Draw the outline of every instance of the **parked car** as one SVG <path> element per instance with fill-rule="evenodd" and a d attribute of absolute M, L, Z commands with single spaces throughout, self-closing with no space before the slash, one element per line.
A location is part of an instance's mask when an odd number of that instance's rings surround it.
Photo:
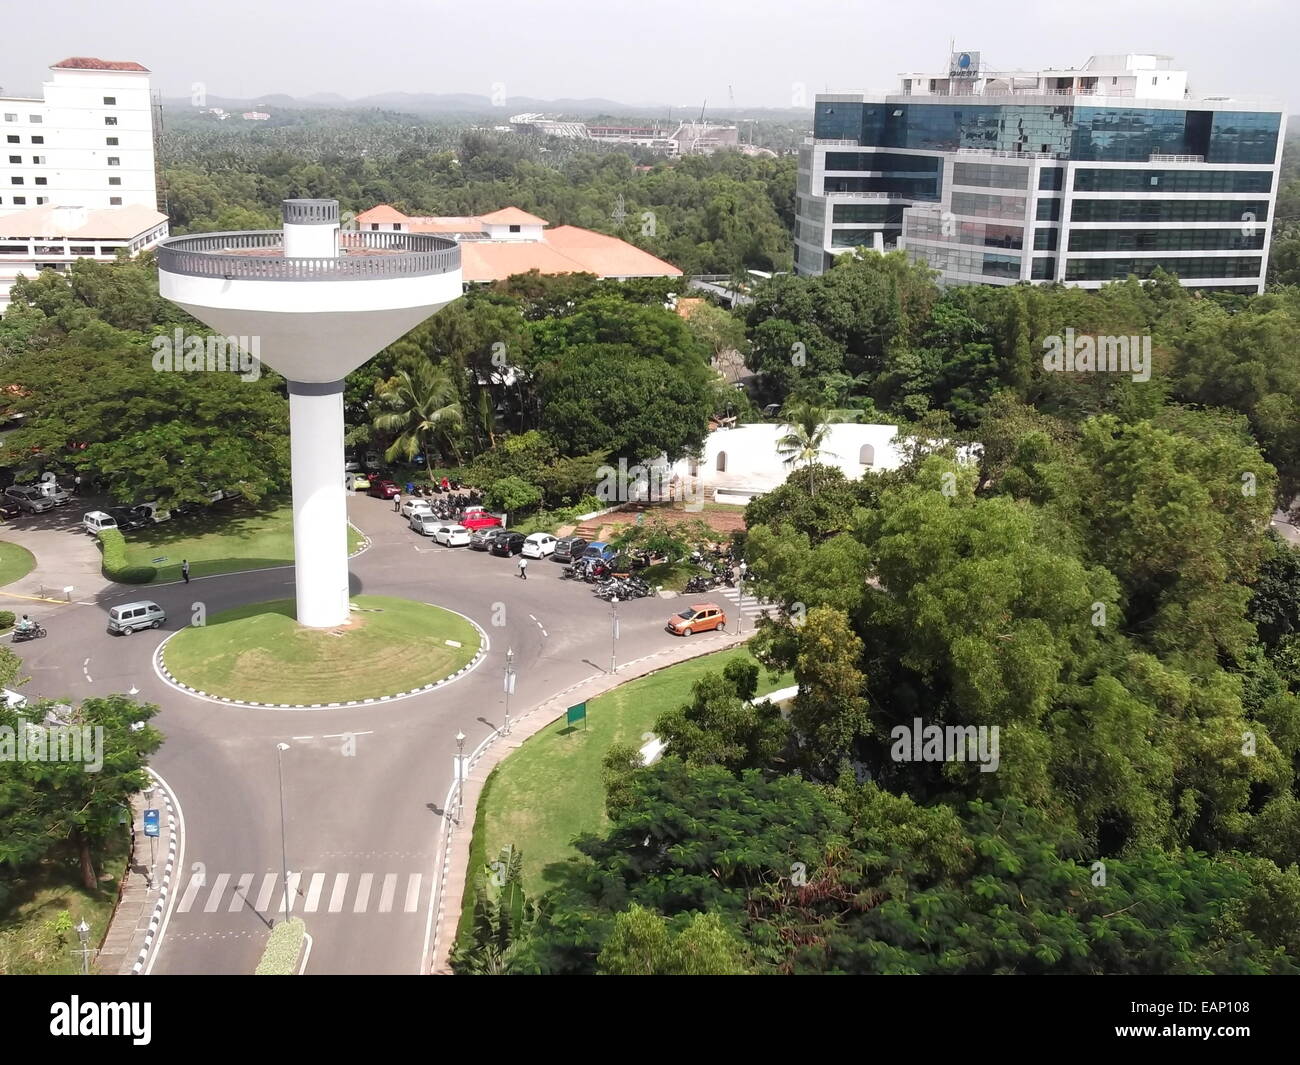
<path fill-rule="evenodd" d="M 34 487 L 27 485 L 15 485 L 5 489 L 4 495 L 28 513 L 41 513 L 51 509 L 55 506 L 54 501 L 40 494 Z"/>
<path fill-rule="evenodd" d="M 360 462 L 356 460 L 346 460 L 344 466 L 345 473 L 357 473 L 361 471 L 362 467 Z"/>
<path fill-rule="evenodd" d="M 33 486 L 39 494 L 51 500 L 55 506 L 67 505 L 73 497 L 71 493 L 53 481 L 40 481 L 33 484 Z"/>
<path fill-rule="evenodd" d="M 431 536 L 440 525 L 445 524 L 444 520 L 436 517 L 431 511 L 415 511 L 408 520 L 409 527 L 422 535 Z"/>
<path fill-rule="evenodd" d="M 390 499 L 400 494 L 400 490 L 395 482 L 384 479 L 372 481 L 367 492 L 368 496 L 384 499 Z"/>
<path fill-rule="evenodd" d="M 362 472 L 349 475 L 350 486 L 352 490 L 366 490 L 370 488 L 371 484 L 371 479 L 369 474 Z"/>
<path fill-rule="evenodd" d="M 151 601 L 138 601 L 114 607 L 109 611 L 108 631 L 115 634 L 128 635 L 142 628 L 158 628 L 166 621 L 166 614 L 159 605 Z"/>
<path fill-rule="evenodd" d="M 155 502 L 146 502 L 132 507 L 132 512 L 138 516 L 142 524 L 160 523 L 170 519 L 172 513 Z"/>
<path fill-rule="evenodd" d="M 471 538 L 470 531 L 460 524 L 443 524 L 437 525 L 433 533 L 433 539 L 447 547 L 462 546 L 468 546 Z"/>
<path fill-rule="evenodd" d="M 588 544 L 581 557 L 591 559 L 608 562 L 615 556 L 616 552 L 614 548 L 605 542 L 597 541 Z"/>
<path fill-rule="evenodd" d="M 584 538 L 575 536 L 557 539 L 552 556 L 555 561 L 570 562 L 582 556 L 589 543 Z"/>
<path fill-rule="evenodd" d="M 91 511 L 83 515 L 82 524 L 85 531 L 92 535 L 96 535 L 103 530 L 118 527 L 116 520 L 111 514 L 101 511 Z"/>
<path fill-rule="evenodd" d="M 721 607 L 713 603 L 702 603 L 686 608 L 670 617 L 665 627 L 672 634 L 686 636 L 690 636 L 697 632 L 710 631 L 725 627 L 727 617 Z"/>
<path fill-rule="evenodd" d="M 498 524 L 491 526 L 480 526 L 471 530 L 470 547 L 477 550 L 489 550 L 493 541 L 499 536 L 504 535 L 507 531 Z"/>
<path fill-rule="evenodd" d="M 22 507 L 13 500 L 0 496 L 0 517 L 9 520 L 17 518 L 24 512 Z"/>
<path fill-rule="evenodd" d="M 400 512 L 403 517 L 409 519 L 417 512 L 431 512 L 431 504 L 426 500 L 415 498 L 407 498 L 402 502 Z"/>
<path fill-rule="evenodd" d="M 501 519 L 482 510 L 477 510 L 461 516 L 458 523 L 471 530 L 493 527 L 498 527 L 502 525 Z"/>
<path fill-rule="evenodd" d="M 528 558 L 544 558 L 554 553 L 557 540 L 553 535 L 545 533 L 534 533 L 527 536 L 520 552 Z"/>
<path fill-rule="evenodd" d="M 506 531 L 492 540 L 489 549 L 492 554 L 507 557 L 518 554 L 522 551 L 526 538 L 524 534 L 513 531 Z"/>
<path fill-rule="evenodd" d="M 110 507 L 108 513 L 114 520 L 118 528 L 124 532 L 142 527 L 145 523 L 144 519 L 131 508 L 121 507 Z"/>

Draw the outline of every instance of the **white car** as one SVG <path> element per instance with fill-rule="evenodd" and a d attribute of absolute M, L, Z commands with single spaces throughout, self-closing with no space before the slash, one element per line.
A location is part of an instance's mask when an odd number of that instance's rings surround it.
<path fill-rule="evenodd" d="M 521 553 L 524 557 L 541 559 L 554 553 L 557 541 L 555 536 L 544 533 L 535 533 L 530 535 L 525 539 Z"/>
<path fill-rule="evenodd" d="M 408 498 L 402 502 L 400 509 L 401 515 L 409 520 L 416 512 L 431 512 L 431 504 L 426 500 L 415 498 Z"/>
<path fill-rule="evenodd" d="M 468 546 L 470 542 L 470 531 L 464 526 L 457 524 L 441 524 L 436 527 L 433 533 L 433 539 L 447 547 L 462 546 Z"/>

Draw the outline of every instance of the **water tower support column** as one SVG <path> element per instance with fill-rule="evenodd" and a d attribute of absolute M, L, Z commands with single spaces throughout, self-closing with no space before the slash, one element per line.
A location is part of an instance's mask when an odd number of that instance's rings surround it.
<path fill-rule="evenodd" d="M 344 451 L 343 382 L 309 383 L 289 381 L 288 386 L 290 398 L 291 462 L 295 554 L 296 616 L 301 625 L 328 629 L 349 620 L 349 586 L 346 490 L 344 486 Z"/>

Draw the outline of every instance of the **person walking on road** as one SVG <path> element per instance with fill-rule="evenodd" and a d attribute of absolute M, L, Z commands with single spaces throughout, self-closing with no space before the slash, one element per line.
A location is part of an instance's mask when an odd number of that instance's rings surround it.
<path fill-rule="evenodd" d="M 519 571 L 519 577 L 525 581 L 527 578 L 526 574 L 527 566 L 527 559 L 521 556 L 518 563 Z"/>
<path fill-rule="evenodd" d="M 394 512 L 400 512 L 401 502 L 401 495 L 399 493 L 394 495 L 393 499 L 394 507 L 393 506 Z"/>
<path fill-rule="evenodd" d="M 181 567 L 182 575 L 186 584 L 190 583 L 190 566 L 187 560 L 183 559 Z"/>
<path fill-rule="evenodd" d="M 73 491 L 74 496 L 79 496 L 81 485 L 81 478 L 80 473 L 74 476 Z"/>

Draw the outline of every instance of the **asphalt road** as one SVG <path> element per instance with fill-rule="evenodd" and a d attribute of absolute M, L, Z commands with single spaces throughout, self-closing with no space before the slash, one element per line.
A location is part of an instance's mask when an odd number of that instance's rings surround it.
<path fill-rule="evenodd" d="M 553 693 L 610 668 L 611 610 L 585 584 L 560 580 L 561 566 L 548 560 L 530 561 L 528 581 L 519 580 L 515 562 L 465 548 L 445 549 L 411 532 L 388 503 L 356 495 L 350 502 L 351 519 L 374 541 L 371 549 L 351 561 L 352 592 L 419 599 L 458 611 L 476 621 L 490 637 L 490 653 L 476 669 L 436 692 L 381 705 L 327 710 L 267 710 L 226 706 L 181 693 L 156 676 L 151 659 L 159 642 L 188 623 L 195 602 L 213 613 L 239 604 L 292 596 L 294 572 L 289 567 L 140 589 L 111 588 L 94 602 L 40 608 L 49 638 L 18 646 L 32 680 L 24 690 L 29 697 L 84 697 L 130 691 L 162 708 L 154 721 L 167 739 L 152 763 L 178 796 L 184 819 L 184 850 L 173 889 L 176 901 L 153 969 L 155 973 L 251 974 L 263 948 L 267 929 L 283 910 L 276 744 L 284 741 L 285 849 L 291 882 L 290 912 L 303 917 L 313 941 L 308 973 L 412 974 L 427 964 L 435 850 L 453 770 L 456 732 L 463 729 L 467 754 L 502 722 L 504 653 L 512 647 L 517 675 L 513 712 L 543 701 Z M 662 626 L 676 604 L 652 597 L 620 605 L 619 659 L 626 662 L 662 648 L 675 639 Z M 116 638 L 105 631 L 108 608 L 141 597 L 158 601 L 169 613 L 165 629 Z"/>

